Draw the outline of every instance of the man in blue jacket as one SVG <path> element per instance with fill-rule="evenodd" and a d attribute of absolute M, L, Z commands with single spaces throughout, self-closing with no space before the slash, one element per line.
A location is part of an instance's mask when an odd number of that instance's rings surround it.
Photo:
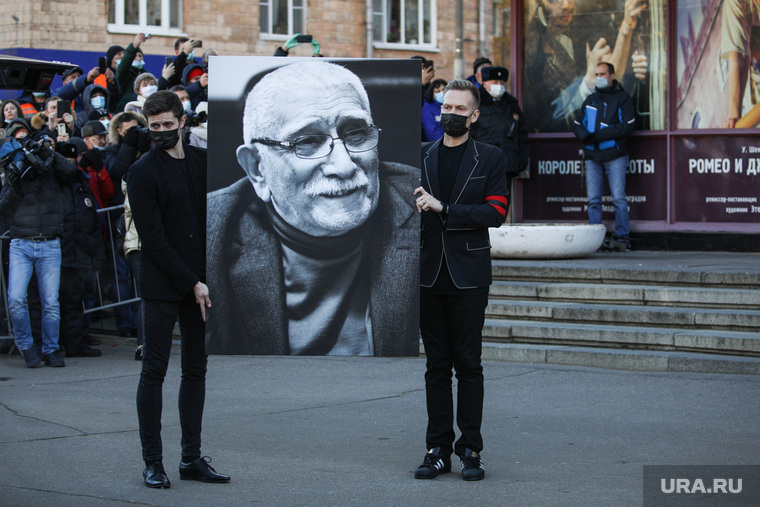
<path fill-rule="evenodd" d="M 626 171 L 629 165 L 629 156 L 627 148 L 627 139 L 634 130 L 635 112 L 632 100 L 615 78 L 614 65 L 603 61 L 596 68 L 596 87 L 594 92 L 586 98 L 580 110 L 576 112 L 574 133 L 584 145 L 586 186 L 589 203 L 588 208 L 589 223 L 598 225 L 602 220 L 602 208 L 603 174 L 607 175 L 615 211 L 615 230 L 611 240 L 605 241 L 603 248 L 624 251 L 630 251 L 629 221 L 628 206 L 625 190 Z"/>
<path fill-rule="evenodd" d="M 479 119 L 479 92 L 473 84 L 465 80 L 453 80 L 445 88 L 441 115 L 444 137 L 423 150 L 421 186 L 414 191 L 417 196 L 416 206 L 422 217 L 420 261 L 420 329 L 427 359 L 425 377 L 428 418 L 426 441 L 428 451 L 421 466 L 415 470 L 415 479 L 430 479 L 450 471 L 452 451 L 460 457 L 463 480 L 482 480 L 485 474 L 480 455 L 483 447 L 481 428 L 484 391 L 481 361 L 482 330 L 489 289 L 492 279 L 488 227 L 500 227 L 507 212 L 506 157 L 500 149 L 473 140 L 469 133 L 471 125 Z M 462 436 L 454 443 L 452 385 L 452 366 L 457 376 L 457 424 Z"/>

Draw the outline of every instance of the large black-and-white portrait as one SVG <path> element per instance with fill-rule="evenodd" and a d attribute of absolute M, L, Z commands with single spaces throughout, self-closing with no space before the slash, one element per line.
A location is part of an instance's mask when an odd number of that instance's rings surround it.
<path fill-rule="evenodd" d="M 420 93 L 419 62 L 408 60 L 363 60 L 310 58 L 216 57 L 211 61 L 209 89 L 208 198 L 207 225 L 207 278 L 212 302 L 207 325 L 207 352 L 211 354 L 280 354 L 394 356 L 418 354 L 418 283 L 419 221 L 412 192 L 419 184 L 420 138 Z"/>

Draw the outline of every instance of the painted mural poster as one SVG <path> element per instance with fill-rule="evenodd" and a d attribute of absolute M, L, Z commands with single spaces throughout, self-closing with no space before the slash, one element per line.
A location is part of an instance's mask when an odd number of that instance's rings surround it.
<path fill-rule="evenodd" d="M 594 89 L 595 69 L 600 61 L 614 64 L 616 78 L 634 99 L 637 117 L 636 129 L 658 130 L 666 128 L 667 105 L 666 100 L 666 45 L 665 0 L 526 0 L 525 7 L 523 98 L 526 121 L 531 132 L 570 132 L 575 112 Z"/>
<path fill-rule="evenodd" d="M 418 284 L 419 223 L 412 192 L 419 184 L 420 143 L 419 64 L 413 61 L 254 57 L 218 57 L 211 60 L 209 91 L 209 168 L 207 276 L 213 304 L 207 327 L 207 353 L 396 356 L 418 354 Z"/>
<path fill-rule="evenodd" d="M 677 4 L 677 32 L 678 36 L 677 69 L 677 127 L 681 129 L 716 128 L 753 128 L 760 124 L 760 22 L 760 0 L 680 0 Z"/>

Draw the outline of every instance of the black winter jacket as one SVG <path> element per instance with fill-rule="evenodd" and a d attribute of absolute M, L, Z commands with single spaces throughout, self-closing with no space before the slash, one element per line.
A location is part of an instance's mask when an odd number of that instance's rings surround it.
<path fill-rule="evenodd" d="M 581 107 L 576 113 L 574 125 L 574 132 L 576 136 L 584 145 L 585 158 L 599 162 L 612 160 L 628 155 L 627 144 L 627 138 L 633 132 L 635 124 L 635 112 L 632 100 L 616 79 L 608 88 L 601 90 L 597 88 L 594 93 L 588 96 Z"/>
<path fill-rule="evenodd" d="M 5 185 L 0 196 L 0 213 L 12 217 L 10 232 L 10 238 L 25 238 L 37 236 L 62 236 L 64 229 L 63 225 L 64 217 L 64 186 L 71 182 L 79 170 L 75 165 L 67 160 L 61 155 L 51 151 L 52 155 L 55 159 L 53 166 L 40 177 L 33 180 L 28 179 L 22 180 L 22 195 L 17 194 L 11 189 L 11 185 Z"/>
<path fill-rule="evenodd" d="M 507 157 L 507 174 L 513 176 L 523 170 L 528 165 L 528 134 L 523 114 L 516 98 L 508 93 L 504 94 L 499 101 L 494 100 L 484 87 L 480 87 L 480 116 L 471 128 L 472 137 L 477 141 L 497 147 L 503 151 Z"/>
<path fill-rule="evenodd" d="M 97 204 L 89 185 L 88 178 L 83 172 L 77 171 L 76 179 L 64 188 L 65 197 L 64 204 L 64 230 L 61 242 L 61 263 L 62 267 L 95 269 L 104 258 L 104 247 L 101 226 L 97 211 Z"/>

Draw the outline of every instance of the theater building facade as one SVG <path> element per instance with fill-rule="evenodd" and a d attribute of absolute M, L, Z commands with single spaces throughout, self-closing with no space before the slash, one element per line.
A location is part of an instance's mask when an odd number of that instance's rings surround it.
<path fill-rule="evenodd" d="M 126 46 L 139 31 L 153 35 L 143 46 L 147 69 L 159 74 L 165 55 L 172 55 L 175 37 L 186 35 L 204 40 L 203 49 L 213 48 L 225 55 L 270 55 L 294 33 L 312 33 L 327 57 L 407 58 L 418 54 L 435 61 L 437 77 L 448 79 L 470 75 L 473 60 L 483 54 L 511 70 L 509 88 L 520 101 L 528 121 L 531 154 L 529 170 L 514 182 L 512 221 L 529 223 L 586 222 L 581 146 L 570 131 L 573 114 L 588 92 L 584 84 L 589 63 L 602 60 L 615 62 L 616 76 L 635 102 L 637 129 L 630 140 L 630 163 L 627 187 L 633 236 L 664 247 L 755 248 L 760 236 L 760 85 L 760 0 L 628 0 L 604 0 L 258 0 L 36 0 L 32 2 L 0 1 L 0 53 L 76 63 L 89 70 L 112 43 Z M 310 56 L 312 47 L 305 44 L 291 50 L 294 56 Z M 604 220 L 614 219 L 608 193 L 604 205 Z"/>

